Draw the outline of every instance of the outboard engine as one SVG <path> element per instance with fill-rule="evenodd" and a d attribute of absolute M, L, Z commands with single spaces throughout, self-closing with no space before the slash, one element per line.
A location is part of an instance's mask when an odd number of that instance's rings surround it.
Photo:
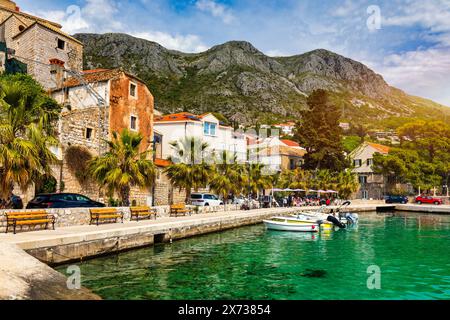
<path fill-rule="evenodd" d="M 358 214 L 346 213 L 345 216 L 345 218 L 349 224 L 356 224 L 358 222 L 359 218 Z"/>
<path fill-rule="evenodd" d="M 338 228 L 345 229 L 346 227 L 346 225 L 342 223 L 336 218 L 335 217 L 330 215 L 330 216 L 327 217 L 327 221 L 332 222 L 334 225 L 340 227 Z"/>

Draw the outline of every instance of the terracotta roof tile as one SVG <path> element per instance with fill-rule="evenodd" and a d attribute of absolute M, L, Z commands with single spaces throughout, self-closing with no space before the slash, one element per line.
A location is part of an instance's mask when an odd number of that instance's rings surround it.
<path fill-rule="evenodd" d="M 158 158 L 156 159 L 155 160 L 155 165 L 159 167 L 166 167 L 170 165 L 171 165 L 171 161 L 169 160 L 168 160 Z"/>
<path fill-rule="evenodd" d="M 377 150 L 381 153 L 388 154 L 390 150 L 390 147 L 379 144 L 368 142 L 367 144 Z"/>
<path fill-rule="evenodd" d="M 183 112 L 179 113 L 160 116 L 158 116 L 154 118 L 154 122 L 162 123 L 163 122 L 177 122 L 196 121 L 200 121 L 199 117 L 191 113 L 187 112 Z"/>
<path fill-rule="evenodd" d="M 87 71 L 82 72 L 84 73 L 83 77 L 86 82 L 90 83 L 94 83 L 98 82 L 107 81 L 117 77 L 123 72 L 119 69 L 101 69 L 103 70 L 98 69 L 98 71 L 93 70 L 91 71 L 93 72 Z M 63 87 L 75 87 L 81 85 L 80 81 L 77 78 L 71 77 L 64 82 Z"/>
<path fill-rule="evenodd" d="M 290 140 L 284 139 L 279 141 L 281 141 L 281 142 L 290 147 L 300 147 L 300 146 L 297 142 Z"/>

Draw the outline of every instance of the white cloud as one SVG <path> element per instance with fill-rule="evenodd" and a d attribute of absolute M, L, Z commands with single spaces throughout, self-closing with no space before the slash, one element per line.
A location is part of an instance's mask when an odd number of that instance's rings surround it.
<path fill-rule="evenodd" d="M 167 48 L 184 52 L 202 52 L 208 49 L 208 48 L 201 40 L 199 36 L 189 34 L 187 35 L 172 35 L 168 33 L 157 31 L 150 31 L 148 32 L 139 32 L 131 33 L 133 36 L 156 42 Z"/>
<path fill-rule="evenodd" d="M 415 0 L 403 6 L 401 11 L 393 15 L 387 17 L 383 16 L 383 25 L 390 26 L 410 27 L 416 25 L 424 27 L 428 29 L 432 32 L 450 32 L 450 1 L 446 0 L 426 1 Z"/>
<path fill-rule="evenodd" d="M 83 8 L 72 4 L 64 11 L 60 10 L 48 11 L 38 11 L 36 15 L 49 20 L 54 21 L 62 25 L 64 31 L 71 34 L 79 32 L 108 32 L 119 31 L 124 27 L 116 18 L 116 14 L 119 12 L 116 3 L 112 0 L 86 0 L 86 4 Z"/>
<path fill-rule="evenodd" d="M 215 17 L 222 19 L 224 23 L 228 24 L 232 23 L 235 19 L 235 18 L 230 9 L 229 9 L 225 6 L 221 4 L 216 3 L 214 0 L 198 0 L 196 3 L 196 7 L 200 10 L 209 13 Z"/>
<path fill-rule="evenodd" d="M 450 92 L 444 85 L 450 83 L 450 47 L 445 48 L 432 48 L 421 50 L 411 51 L 401 54 L 393 54 L 386 57 L 381 66 L 375 69 L 381 72 L 389 83 L 397 87 L 403 88 L 406 91 L 415 95 L 426 97 L 450 106 Z"/>

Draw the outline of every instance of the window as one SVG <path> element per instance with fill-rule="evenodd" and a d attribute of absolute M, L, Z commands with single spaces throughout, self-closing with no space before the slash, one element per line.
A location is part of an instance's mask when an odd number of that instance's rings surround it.
<path fill-rule="evenodd" d="M 130 129 L 133 130 L 137 131 L 137 117 L 135 116 L 131 116 L 130 121 Z"/>
<path fill-rule="evenodd" d="M 21 25 L 19 27 L 19 31 L 22 32 L 25 28 L 25 26 Z"/>
<path fill-rule="evenodd" d="M 293 159 L 288 160 L 290 161 L 290 170 L 292 170 L 296 169 L 295 160 Z"/>
<path fill-rule="evenodd" d="M 129 92 L 130 96 L 131 96 L 136 98 L 137 96 L 137 85 L 135 83 L 131 83 L 130 81 L 130 85 Z"/>
<path fill-rule="evenodd" d="M 373 164 L 373 159 L 367 159 L 367 166 L 372 166 Z"/>
<path fill-rule="evenodd" d="M 87 197 L 80 195 L 75 195 L 75 199 L 78 201 L 82 201 L 89 202 L 89 199 Z"/>
<path fill-rule="evenodd" d="M 216 135 L 216 129 L 217 125 L 214 123 L 209 122 L 205 122 L 204 125 L 204 133 L 205 135 L 214 136 Z"/>
<path fill-rule="evenodd" d="M 86 128 L 85 133 L 85 138 L 88 140 L 92 140 L 93 136 L 93 129 L 91 128 Z"/>
<path fill-rule="evenodd" d="M 358 159 L 355 159 L 354 162 L 354 166 L 356 167 L 360 167 L 362 164 L 362 160 Z"/>
<path fill-rule="evenodd" d="M 367 182 L 367 176 L 359 176 L 359 183 L 362 184 L 366 184 Z"/>
<path fill-rule="evenodd" d="M 60 39 L 58 39 L 57 42 L 57 48 L 63 50 L 65 49 L 65 41 Z"/>

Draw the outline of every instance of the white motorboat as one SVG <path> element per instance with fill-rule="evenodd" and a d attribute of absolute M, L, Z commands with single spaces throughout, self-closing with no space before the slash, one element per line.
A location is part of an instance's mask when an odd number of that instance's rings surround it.
<path fill-rule="evenodd" d="M 263 221 L 267 229 L 274 230 L 283 231 L 306 232 L 318 232 L 322 229 L 323 230 L 329 230 L 333 225 L 328 222 L 320 222 L 316 219 L 300 215 L 296 217 L 275 217 L 269 220 L 265 220 Z"/>
<path fill-rule="evenodd" d="M 340 210 L 342 206 L 347 206 L 351 203 L 348 201 L 338 208 L 336 212 L 330 213 L 325 213 L 326 206 L 321 207 L 318 211 L 310 211 L 291 216 L 280 216 L 272 218 L 273 219 L 263 221 L 267 229 L 283 231 L 312 232 L 327 231 L 333 230 L 335 226 L 342 228 L 346 228 L 346 225 L 358 224 L 358 215 L 349 213 L 341 213 Z"/>

